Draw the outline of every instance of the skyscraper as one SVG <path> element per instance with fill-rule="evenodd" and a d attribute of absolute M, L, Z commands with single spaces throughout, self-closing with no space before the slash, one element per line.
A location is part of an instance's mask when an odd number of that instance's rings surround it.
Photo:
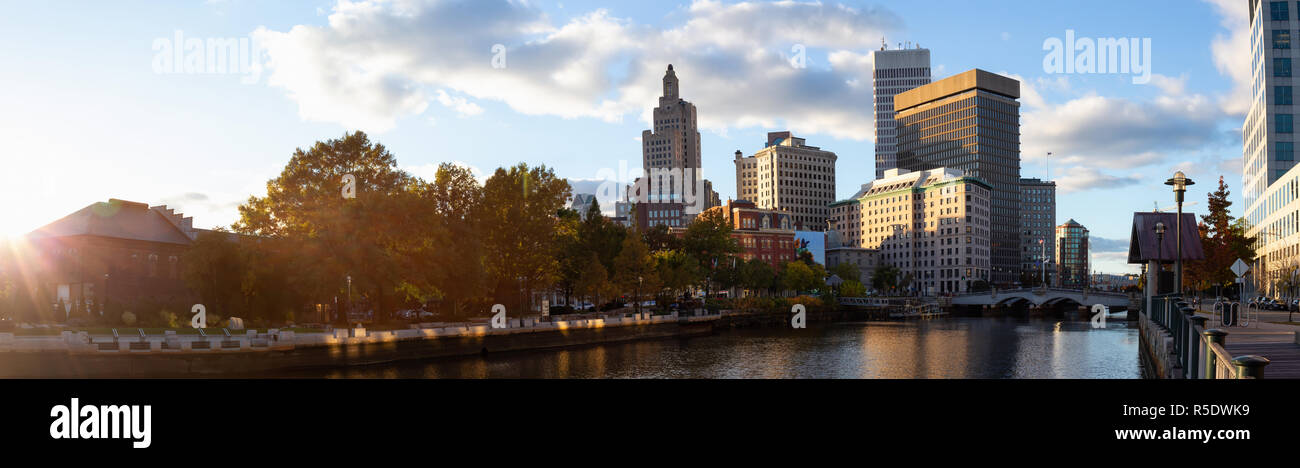
<path fill-rule="evenodd" d="M 1253 268 L 1257 288 L 1264 288 L 1288 273 L 1300 257 L 1300 204 L 1292 203 L 1298 199 L 1300 171 L 1293 170 L 1296 161 L 1295 112 L 1293 96 L 1295 84 L 1294 65 L 1298 55 L 1292 39 L 1300 25 L 1300 2 L 1249 0 L 1251 36 L 1252 78 L 1252 93 L 1251 106 L 1243 126 L 1243 167 L 1242 192 L 1245 204 L 1244 218 L 1250 223 L 1247 235 L 1257 239 L 1256 250 L 1258 262 Z"/>
<path fill-rule="evenodd" d="M 1018 282 L 1021 269 L 1019 103 L 1020 83 L 1016 80 L 982 70 L 975 69 L 899 94 L 893 99 L 898 127 L 898 164 L 901 169 L 920 171 L 944 167 L 962 170 L 967 176 L 985 181 L 993 187 L 991 203 L 992 235 L 992 282 L 1003 288 Z"/>
<path fill-rule="evenodd" d="M 884 178 L 884 171 L 898 167 L 896 159 L 897 143 L 897 136 L 894 118 L 894 97 L 900 93 L 931 82 L 930 51 L 922 48 L 889 50 L 883 47 L 873 53 L 873 92 L 874 98 L 875 134 L 876 179 Z"/>
<path fill-rule="evenodd" d="M 1027 178 L 1020 181 L 1021 206 L 1021 244 L 1022 270 L 1027 284 L 1038 284 L 1044 280 L 1051 285 L 1051 280 L 1055 275 L 1055 241 L 1056 183 L 1035 178 Z"/>
<path fill-rule="evenodd" d="M 769 132 L 764 148 L 752 156 L 745 158 L 739 150 L 735 154 L 737 197 L 754 203 L 760 209 L 783 210 L 792 214 L 798 229 L 821 232 L 827 230 L 828 205 L 835 201 L 835 170 L 837 154 L 817 147 L 806 145 L 805 139 L 796 137 L 787 132 Z"/>
<path fill-rule="evenodd" d="M 662 80 L 662 95 L 658 100 L 658 106 L 653 109 L 653 128 L 642 132 L 643 165 L 648 177 L 640 178 L 634 186 L 629 189 L 629 200 L 636 203 L 679 204 L 684 224 L 706 209 L 718 205 L 719 201 L 710 181 L 702 179 L 701 140 L 697 125 L 697 111 L 695 105 L 680 97 L 680 84 L 674 68 L 670 63 Z"/>
<path fill-rule="evenodd" d="M 1059 262 L 1058 283 L 1061 287 L 1078 289 L 1087 287 L 1089 283 L 1089 230 L 1071 218 L 1065 223 L 1056 228 L 1056 236 L 1059 249 L 1057 256 Z"/>

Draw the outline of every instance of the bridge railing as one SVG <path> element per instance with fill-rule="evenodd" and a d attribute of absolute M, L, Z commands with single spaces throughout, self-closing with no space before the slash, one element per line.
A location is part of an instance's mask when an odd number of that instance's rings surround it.
<path fill-rule="evenodd" d="M 1270 361 L 1266 358 L 1250 355 L 1234 357 L 1225 349 L 1228 332 L 1218 329 L 1206 329 L 1205 324 L 1210 319 L 1195 315 L 1195 310 L 1189 307 L 1182 297 L 1176 294 L 1153 296 L 1149 310 L 1143 312 L 1151 322 L 1166 329 L 1173 339 L 1173 356 L 1177 365 L 1184 369 L 1184 379 L 1254 379 L 1263 378 L 1264 368 Z"/>

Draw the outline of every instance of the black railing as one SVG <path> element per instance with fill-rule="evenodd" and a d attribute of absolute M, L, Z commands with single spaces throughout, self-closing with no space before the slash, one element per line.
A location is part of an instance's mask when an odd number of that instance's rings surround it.
<path fill-rule="evenodd" d="M 1150 309 L 1144 312 L 1153 324 L 1164 328 L 1172 338 L 1174 363 L 1183 370 L 1183 379 L 1263 378 L 1263 367 L 1269 362 L 1266 358 L 1255 356 L 1232 357 L 1224 348 L 1227 332 L 1217 329 L 1204 329 L 1208 318 L 1195 315 L 1195 311 L 1177 294 L 1152 296 Z"/>

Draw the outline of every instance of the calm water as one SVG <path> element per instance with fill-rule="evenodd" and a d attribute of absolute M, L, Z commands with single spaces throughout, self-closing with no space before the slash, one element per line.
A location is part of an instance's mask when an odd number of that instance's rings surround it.
<path fill-rule="evenodd" d="M 897 378 L 1092 378 L 1125 379 L 1140 377 L 1137 328 L 1128 325 L 1120 314 L 1109 319 L 1107 329 L 1093 329 L 1087 321 L 1032 320 L 1009 318 L 963 318 L 917 322 L 882 322 L 838 324 L 800 330 L 762 329 L 726 331 L 713 336 L 603 345 L 564 350 L 497 354 L 479 358 L 446 359 L 337 370 L 302 372 L 293 377 L 362 378 Z"/>

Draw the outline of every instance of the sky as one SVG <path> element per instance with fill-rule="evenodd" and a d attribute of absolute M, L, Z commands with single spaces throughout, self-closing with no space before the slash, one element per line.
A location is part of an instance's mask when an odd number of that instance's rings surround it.
<path fill-rule="evenodd" d="M 1022 177 L 1049 177 L 1059 184 L 1057 225 L 1073 218 L 1091 230 L 1094 268 L 1111 274 L 1137 271 L 1125 263 L 1132 213 L 1173 206 L 1173 195 L 1162 182 L 1179 169 L 1195 180 L 1187 210 L 1203 214 L 1206 196 L 1224 176 L 1241 215 L 1241 129 L 1249 97 L 1249 38 L 1246 0 L 1184 0 L 1065 2 L 987 0 L 802 2 L 433 0 L 313 1 L 264 0 L 12 2 L 0 19 L 0 184 L 0 236 L 21 235 L 95 202 L 116 198 L 168 206 L 195 218 L 196 227 L 227 226 L 238 219 L 237 205 L 264 192 L 295 149 L 361 129 L 390 150 L 405 170 L 427 177 L 443 161 L 469 166 L 482 175 L 519 162 L 549 166 L 583 192 L 600 192 L 608 210 L 613 193 L 601 180 L 624 180 L 640 166 L 640 137 L 658 97 L 664 68 L 673 63 L 685 99 L 697 104 L 706 175 L 723 198 L 735 197 L 733 153 L 761 150 L 766 132 L 787 130 L 838 156 L 836 193 L 846 199 L 874 177 L 871 53 L 885 41 L 892 48 L 912 43 L 930 50 L 936 80 L 977 67 L 1022 81 Z M 1065 41 L 1068 34 L 1080 40 L 1137 39 L 1150 58 L 1136 57 L 1151 73 L 1091 73 L 1049 66 L 1052 41 Z M 213 44 L 235 46 L 227 56 L 205 52 Z M 186 47 L 197 40 L 202 58 Z"/>

